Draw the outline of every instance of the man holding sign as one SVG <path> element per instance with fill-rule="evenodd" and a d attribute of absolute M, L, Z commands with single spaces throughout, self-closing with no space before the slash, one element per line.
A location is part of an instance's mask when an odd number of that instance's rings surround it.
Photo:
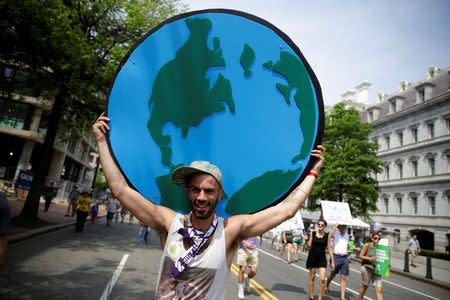
<path fill-rule="evenodd" d="M 172 182 L 185 188 L 191 207 L 191 213 L 184 215 L 176 212 L 169 208 L 154 204 L 128 185 L 126 180 L 112 158 L 106 139 L 109 119 L 102 114 L 93 126 L 103 171 L 113 195 L 134 215 L 146 225 L 154 229 L 160 237 L 163 252 L 156 290 L 156 299 L 179 297 L 202 299 L 224 299 L 228 275 L 233 258 L 241 242 L 248 238 L 260 235 L 294 216 L 306 200 L 323 165 L 325 148 L 320 146 L 310 152 L 316 161 L 308 175 L 286 198 L 281 205 L 272 206 L 251 215 L 237 215 L 224 219 L 216 216 L 215 209 L 224 193 L 222 175 L 219 169 L 208 162 L 198 161 L 176 169 L 172 174 Z"/>

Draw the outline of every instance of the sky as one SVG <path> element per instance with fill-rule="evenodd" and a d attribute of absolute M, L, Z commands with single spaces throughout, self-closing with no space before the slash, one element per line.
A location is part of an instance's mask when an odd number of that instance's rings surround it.
<path fill-rule="evenodd" d="M 288 35 L 299 48 L 316 74 L 321 86 L 325 105 L 333 105 L 342 100 L 341 94 L 350 89 L 356 91 L 355 87 L 365 79 L 372 84 L 369 88 L 369 103 L 373 103 L 378 92 L 382 91 L 386 94 L 392 94 L 398 91 L 399 83 L 403 80 L 413 83 L 425 79 L 427 69 L 432 65 L 444 69 L 450 66 L 450 0 L 366 0 L 315 0 L 181 0 L 181 2 L 187 4 L 191 11 L 212 8 L 225 8 L 243 11 L 260 17 L 271 23 Z"/>

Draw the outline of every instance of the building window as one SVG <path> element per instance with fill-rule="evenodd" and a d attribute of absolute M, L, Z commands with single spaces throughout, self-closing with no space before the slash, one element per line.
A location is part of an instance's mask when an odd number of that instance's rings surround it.
<path fill-rule="evenodd" d="M 68 151 L 73 154 L 74 154 L 77 143 L 77 141 L 71 140 L 69 143 L 68 147 Z"/>
<path fill-rule="evenodd" d="M 425 100 L 425 89 L 423 88 L 418 91 L 419 97 L 420 102 L 425 102 L 426 98 Z"/>
<path fill-rule="evenodd" d="M 397 198 L 397 214 L 402 214 L 402 200 L 401 198 Z"/>
<path fill-rule="evenodd" d="M 412 167 L 413 173 L 413 177 L 417 177 L 418 175 L 418 162 L 416 161 L 412 161 Z"/>
<path fill-rule="evenodd" d="M 430 137 L 430 138 L 434 138 L 435 136 L 435 128 L 434 123 L 429 123 L 428 125 L 428 129 Z"/>
<path fill-rule="evenodd" d="M 430 215 L 435 215 L 436 213 L 436 200 L 434 196 L 430 196 L 429 198 L 430 206 Z"/>
<path fill-rule="evenodd" d="M 390 101 L 391 107 L 391 111 L 392 113 L 396 113 L 397 112 L 396 105 L 396 101 L 392 101 L 391 103 Z"/>
<path fill-rule="evenodd" d="M 385 139 L 387 149 L 390 149 L 390 137 L 388 136 L 386 136 Z"/>
<path fill-rule="evenodd" d="M 416 144 L 418 141 L 418 128 L 412 128 L 412 134 L 413 140 Z"/>
<path fill-rule="evenodd" d="M 403 146 L 403 133 L 401 132 L 399 132 L 398 135 L 399 146 Z"/>
<path fill-rule="evenodd" d="M 373 111 L 370 111 L 369 114 L 369 122 L 373 122 L 374 118 L 373 117 Z"/>
<path fill-rule="evenodd" d="M 403 177 L 403 167 L 402 163 L 398 163 L 397 165 L 399 174 L 399 179 L 402 179 Z"/>
<path fill-rule="evenodd" d="M 431 176 L 435 175 L 435 160 L 434 158 L 430 158 L 428 159 L 430 170 L 430 175 L 433 175 Z"/>
<path fill-rule="evenodd" d="M 416 197 L 414 197 L 411 199 L 412 203 L 412 214 L 417 215 L 418 213 L 418 202 Z"/>
<path fill-rule="evenodd" d="M 389 180 L 390 178 L 389 174 L 390 170 L 389 166 L 385 166 L 386 180 Z"/>
<path fill-rule="evenodd" d="M 389 203 L 388 198 L 384 198 L 385 213 L 388 214 L 389 212 Z"/>

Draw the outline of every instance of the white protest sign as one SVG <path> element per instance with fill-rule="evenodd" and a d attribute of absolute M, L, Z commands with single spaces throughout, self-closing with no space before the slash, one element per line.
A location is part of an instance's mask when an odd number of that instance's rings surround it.
<path fill-rule="evenodd" d="M 321 201 L 323 217 L 329 224 L 340 224 L 351 225 L 352 221 L 352 217 L 348 203 L 341 202 L 325 201 Z"/>

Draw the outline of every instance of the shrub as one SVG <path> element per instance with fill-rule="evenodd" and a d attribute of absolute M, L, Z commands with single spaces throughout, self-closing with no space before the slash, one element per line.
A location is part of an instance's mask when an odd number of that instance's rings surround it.
<path fill-rule="evenodd" d="M 448 260 L 450 261 L 450 254 L 449 254 L 442 252 L 430 250 L 425 249 L 421 249 L 420 255 L 425 256 L 430 256 L 433 258 Z"/>

